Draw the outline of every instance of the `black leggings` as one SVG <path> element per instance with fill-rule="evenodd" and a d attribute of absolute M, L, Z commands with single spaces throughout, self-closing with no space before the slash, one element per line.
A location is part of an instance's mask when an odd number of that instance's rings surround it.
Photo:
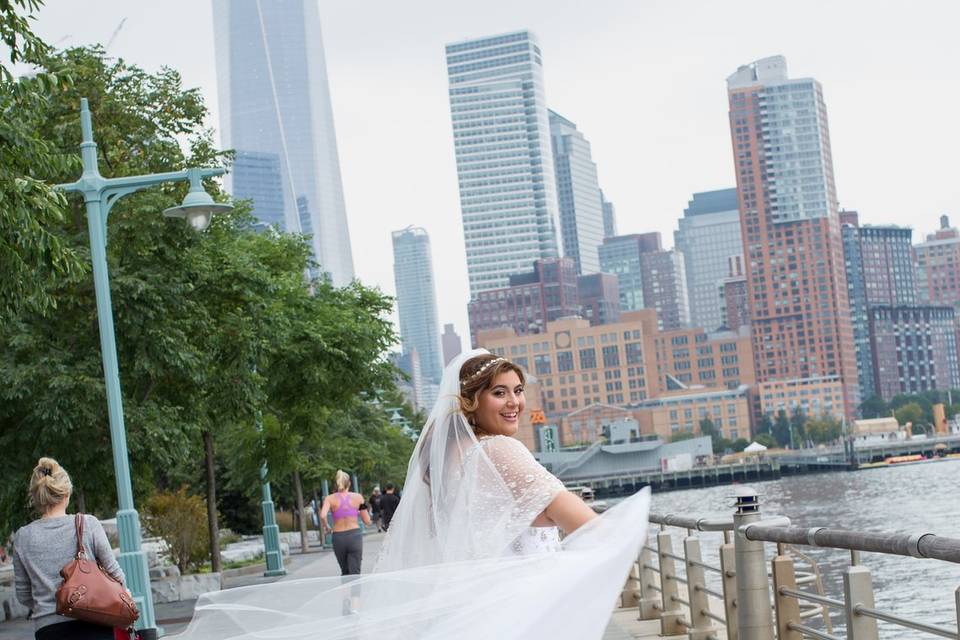
<path fill-rule="evenodd" d="M 362 536 L 360 528 L 345 531 L 332 533 L 334 552 L 341 570 L 341 575 L 358 575 L 361 573 L 362 553 Z"/>
<path fill-rule="evenodd" d="M 114 633 L 113 628 L 77 620 L 58 623 L 42 627 L 35 632 L 35 640 L 114 640 Z"/>

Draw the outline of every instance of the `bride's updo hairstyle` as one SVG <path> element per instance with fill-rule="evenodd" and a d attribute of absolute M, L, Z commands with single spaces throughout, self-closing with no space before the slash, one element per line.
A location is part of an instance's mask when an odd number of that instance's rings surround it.
<path fill-rule="evenodd" d="M 517 365 L 504 358 L 490 354 L 482 354 L 469 359 L 462 365 L 459 376 L 460 380 L 459 406 L 461 411 L 466 417 L 469 423 L 474 426 L 474 416 L 479 404 L 480 394 L 491 387 L 496 377 L 503 373 L 511 371 L 515 372 L 520 380 L 521 384 L 525 384 L 525 377 L 521 368 Z"/>

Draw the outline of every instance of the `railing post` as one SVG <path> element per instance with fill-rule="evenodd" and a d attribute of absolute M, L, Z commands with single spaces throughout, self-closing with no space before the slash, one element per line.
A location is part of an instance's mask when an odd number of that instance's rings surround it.
<path fill-rule="evenodd" d="M 682 616 L 682 611 L 678 609 L 678 605 L 676 601 L 678 594 L 676 575 L 676 571 L 673 558 L 666 554 L 672 554 L 672 543 L 670 534 L 665 531 L 660 531 L 657 536 L 658 553 L 662 606 L 660 618 L 661 622 L 661 636 L 681 635 L 685 631 L 679 621 Z"/>
<path fill-rule="evenodd" d="M 756 491 L 746 486 L 739 486 L 735 493 L 737 509 L 733 517 L 735 534 L 734 538 L 737 582 L 737 621 L 740 640 L 774 640 L 774 631 L 763 541 L 748 541 L 741 529 L 744 525 L 756 522 L 761 519 Z"/>
<path fill-rule="evenodd" d="M 727 640 L 738 640 L 737 607 L 737 583 L 735 555 L 735 547 L 733 543 L 725 542 L 719 549 L 722 578 L 722 586 L 724 597 L 724 607 L 726 623 Z"/>
<path fill-rule="evenodd" d="M 620 604 L 621 608 L 628 608 L 638 606 L 641 596 L 640 577 L 639 560 L 632 564 L 623 589 L 621 593 Z"/>
<path fill-rule="evenodd" d="M 844 596 L 847 624 L 847 640 L 878 640 L 878 628 L 876 619 L 859 614 L 856 610 L 857 604 L 869 608 L 874 608 L 874 597 L 870 570 L 866 567 L 861 565 L 849 566 L 844 575 Z"/>
<path fill-rule="evenodd" d="M 711 619 L 704 612 L 709 612 L 709 603 L 708 594 L 704 591 L 706 587 L 705 574 L 704 568 L 694 563 L 702 562 L 699 538 L 694 535 L 688 535 L 684 540 L 684 555 L 686 562 L 686 573 L 691 626 L 688 630 L 688 640 L 707 640 L 715 634 Z"/>
<path fill-rule="evenodd" d="M 639 620 L 651 620 L 660 618 L 656 605 L 658 599 L 653 588 L 656 580 L 655 573 L 652 569 L 650 569 L 652 558 L 650 551 L 645 544 L 641 550 L 639 560 L 641 597 L 639 603 Z"/>
<path fill-rule="evenodd" d="M 780 594 L 780 588 L 785 587 L 796 591 L 795 567 L 793 559 L 787 555 L 777 555 L 772 562 L 772 572 L 777 632 L 777 640 L 802 640 L 802 634 L 798 631 L 789 629 L 789 623 L 800 624 L 800 602 L 794 597 Z"/>
<path fill-rule="evenodd" d="M 957 624 L 958 637 L 960 637 L 960 586 L 955 591 L 956 616 Z"/>

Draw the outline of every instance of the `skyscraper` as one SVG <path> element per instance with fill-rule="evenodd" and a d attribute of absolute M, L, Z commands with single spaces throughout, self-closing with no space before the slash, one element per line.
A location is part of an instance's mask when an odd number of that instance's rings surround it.
<path fill-rule="evenodd" d="M 683 254 L 690 310 L 690 321 L 693 326 L 713 331 L 725 323 L 721 290 L 728 271 L 728 262 L 731 257 L 741 255 L 743 250 L 737 192 L 735 188 L 693 194 L 679 222 L 679 228 L 674 233 L 675 247 Z"/>
<path fill-rule="evenodd" d="M 530 264 L 539 259 L 559 256 L 557 234 L 559 225 L 556 186 L 544 89 L 541 52 L 532 33 L 522 31 L 446 45 L 450 103 L 471 299 L 480 291 L 508 286 L 509 275 L 528 270 Z"/>
<path fill-rule="evenodd" d="M 944 215 L 940 217 L 940 228 L 935 233 L 927 235 L 925 241 L 914 247 L 916 258 L 916 275 L 918 282 L 921 303 L 953 306 L 960 312 L 960 233 L 957 228 L 951 227 L 948 216 Z"/>
<path fill-rule="evenodd" d="M 917 304 L 916 285 L 912 260 L 912 229 L 893 226 L 858 226 L 856 212 L 842 212 L 842 232 L 849 302 L 852 316 L 855 350 L 861 398 L 866 399 L 877 393 L 878 379 L 871 346 L 870 325 L 871 309 L 880 306 L 898 307 L 900 312 L 889 317 L 912 317 L 903 307 L 911 307 Z"/>
<path fill-rule="evenodd" d="M 603 215 L 604 231 L 604 238 L 617 236 L 617 230 L 615 208 L 614 204 L 606 199 L 601 189 L 601 199 Z"/>
<path fill-rule="evenodd" d="M 601 191 L 598 182 L 596 166 L 592 159 L 590 144 L 573 122 L 550 110 L 549 119 L 559 206 L 563 254 L 574 259 L 578 274 L 584 275 L 600 272 L 598 249 L 604 238 L 604 217 Z"/>
<path fill-rule="evenodd" d="M 438 384 L 442 375 L 443 363 L 437 316 L 437 307 L 429 237 L 423 228 L 409 227 L 392 233 L 394 257 L 394 270 L 402 349 L 404 356 L 414 349 L 418 352 L 420 366 L 425 380 Z"/>
<path fill-rule="evenodd" d="M 256 217 L 285 231 L 312 235 L 313 256 L 336 285 L 344 285 L 353 279 L 353 266 L 317 3 L 304 0 L 275 0 L 267 4 L 256 0 L 213 0 L 214 30 L 223 147 L 237 151 L 235 168 L 228 178 L 228 188 L 236 199 L 252 199 Z"/>
<path fill-rule="evenodd" d="M 820 84 L 814 79 L 789 79 L 784 56 L 773 56 L 741 67 L 727 79 L 730 122 L 750 301 L 752 338 L 758 381 L 793 380 L 834 376 L 843 385 L 845 414 L 853 418 L 860 400 L 856 368 L 826 110 Z"/>
<path fill-rule="evenodd" d="M 443 360 L 444 367 L 458 355 L 462 352 L 462 341 L 460 336 L 456 332 L 453 324 L 449 323 L 444 325 L 444 330 L 441 337 Z"/>

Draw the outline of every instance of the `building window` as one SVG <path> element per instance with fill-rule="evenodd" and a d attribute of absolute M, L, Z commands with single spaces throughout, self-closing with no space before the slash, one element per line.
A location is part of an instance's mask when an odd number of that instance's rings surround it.
<path fill-rule="evenodd" d="M 552 373 L 551 368 L 551 360 L 549 355 L 536 355 L 534 358 L 535 373 L 538 375 L 548 375 Z"/>
<path fill-rule="evenodd" d="M 563 372 L 572 371 L 574 367 L 572 351 L 561 351 L 557 353 L 557 359 L 558 371 Z"/>
<path fill-rule="evenodd" d="M 625 344 L 627 364 L 642 364 L 642 352 L 641 343 L 637 342 L 631 342 Z"/>
<path fill-rule="evenodd" d="M 617 345 L 604 347 L 602 348 L 603 366 L 606 368 L 620 366 L 619 350 Z"/>
<path fill-rule="evenodd" d="M 595 369 L 597 364 L 596 355 L 596 348 L 587 348 L 579 350 L 580 366 L 581 369 Z"/>

